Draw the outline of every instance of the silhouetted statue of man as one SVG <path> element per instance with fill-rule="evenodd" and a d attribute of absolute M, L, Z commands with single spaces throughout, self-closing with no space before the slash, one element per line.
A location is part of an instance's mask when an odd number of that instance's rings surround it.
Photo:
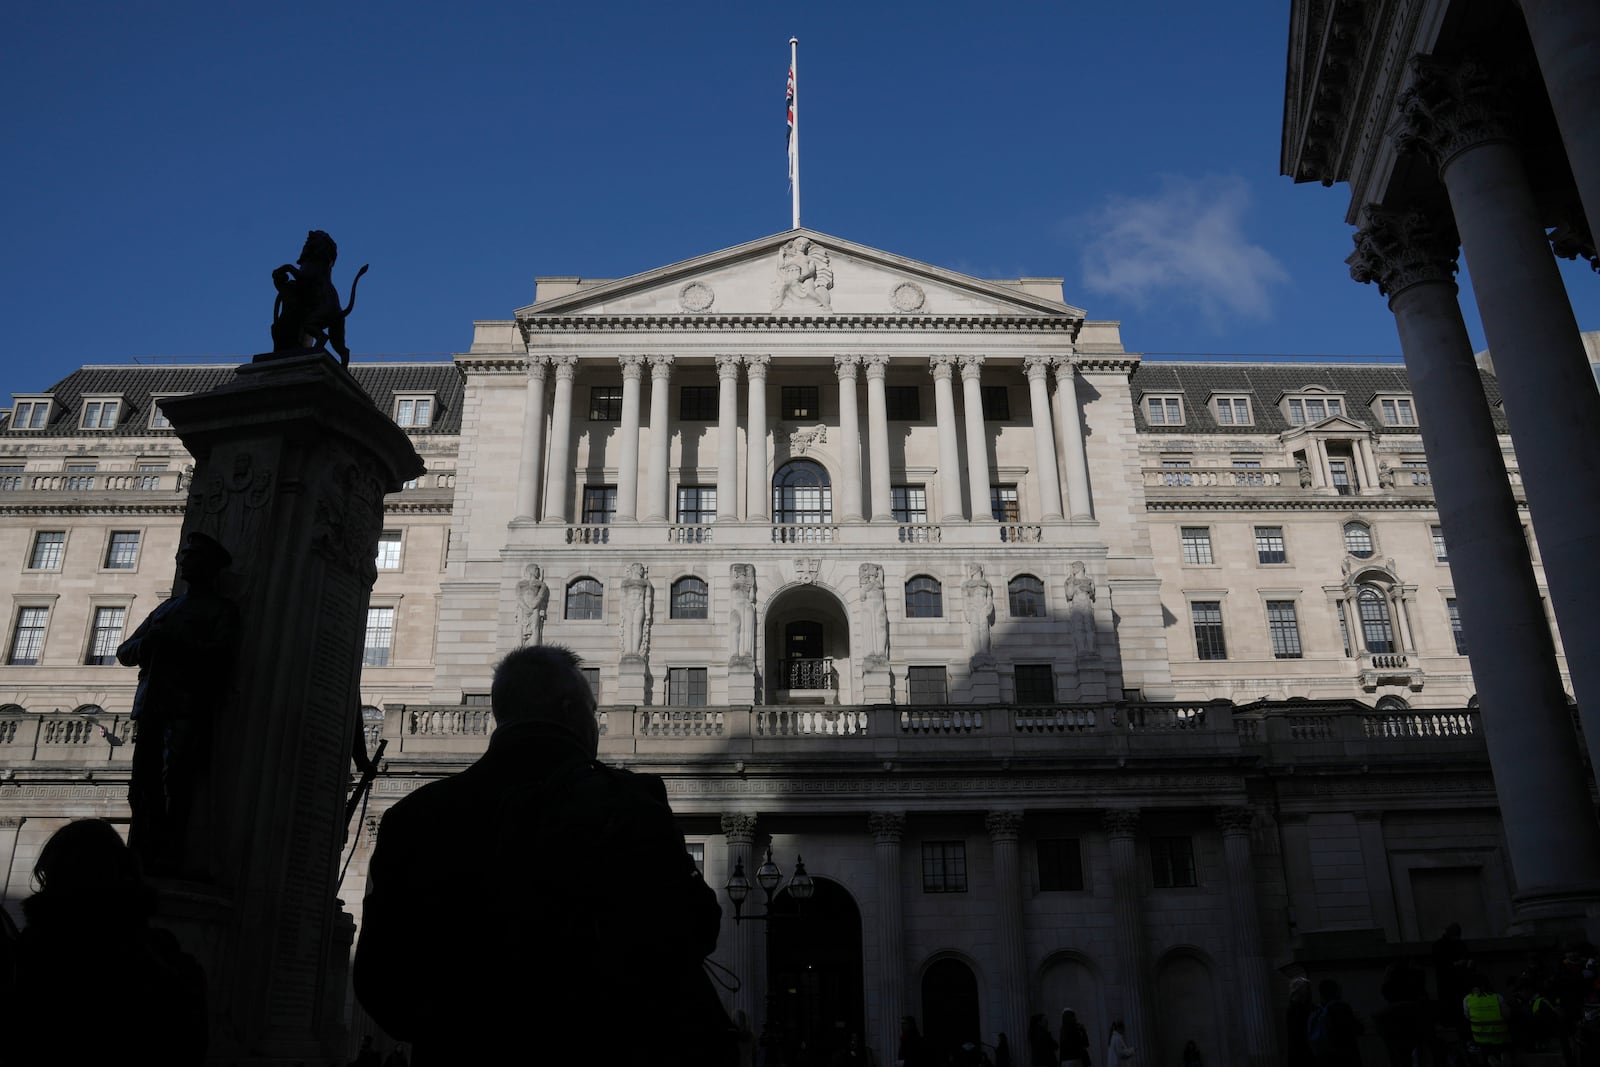
<path fill-rule="evenodd" d="M 188 588 L 156 607 L 116 652 L 119 663 L 140 668 L 131 716 L 137 724 L 129 796 L 132 819 L 128 841 L 150 874 L 195 873 L 183 871 L 184 847 L 198 787 L 209 764 L 215 708 L 228 697 L 239 631 L 239 609 L 219 592 L 219 577 L 232 561 L 224 546 L 203 533 L 190 533 L 177 554 L 177 576 Z"/>
<path fill-rule="evenodd" d="M 700 965 L 716 945 L 721 909 L 689 857 L 660 778 L 608 768 L 595 760 L 598 744 L 594 697 L 571 651 L 554 645 L 525 647 L 507 655 L 495 669 L 490 699 L 497 725 L 485 755 L 466 770 L 407 795 L 383 815 L 372 860 L 354 972 L 355 989 L 363 1006 L 392 1037 L 413 1044 L 413 1065 L 523 1062 L 534 1048 L 540 1063 L 714 1064 L 713 1041 L 732 1052 L 737 1038 Z"/>

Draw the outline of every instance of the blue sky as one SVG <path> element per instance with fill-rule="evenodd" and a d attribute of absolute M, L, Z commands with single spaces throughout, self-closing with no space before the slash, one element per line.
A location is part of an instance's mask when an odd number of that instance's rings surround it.
<path fill-rule="evenodd" d="M 1238 0 L 1220 5 L 1047 3 L 661 4 L 203 4 L 70 2 L 13 7 L 7 18 L 3 191 L 8 391 L 40 389 L 84 362 L 252 353 L 269 346 L 272 266 L 293 259 L 308 228 L 328 229 L 340 243 L 339 285 L 370 261 L 349 331 L 355 354 L 460 352 L 470 343 L 472 319 L 505 317 L 531 299 L 535 275 L 623 276 L 788 228 L 782 92 L 791 34 L 799 37 L 805 225 L 977 276 L 1065 276 L 1067 299 L 1096 317 L 1121 319 L 1127 348 L 1151 353 L 1390 354 L 1399 351 L 1392 320 L 1375 289 L 1348 281 L 1347 187 L 1297 186 L 1278 174 L 1288 10 L 1282 0 Z M 1563 269 L 1584 329 L 1600 329 L 1600 281 L 1569 265 Z M 1484 343 L 1469 296 L 1463 302 L 1476 345 Z"/>

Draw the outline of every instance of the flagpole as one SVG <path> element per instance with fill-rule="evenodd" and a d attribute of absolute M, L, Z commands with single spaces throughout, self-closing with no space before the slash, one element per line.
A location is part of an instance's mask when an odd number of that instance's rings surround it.
<path fill-rule="evenodd" d="M 798 115 L 798 93 L 796 68 L 798 39 L 791 36 L 791 79 L 795 81 L 795 98 L 791 105 L 794 117 L 794 123 L 791 135 L 792 202 L 792 229 L 800 229 L 800 181 Z"/>

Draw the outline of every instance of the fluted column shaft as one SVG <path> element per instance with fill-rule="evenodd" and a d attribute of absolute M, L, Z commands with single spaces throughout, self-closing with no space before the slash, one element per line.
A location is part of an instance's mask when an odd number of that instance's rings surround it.
<path fill-rule="evenodd" d="M 887 356 L 870 356 L 863 359 L 867 374 L 871 497 L 870 508 L 872 521 L 892 521 L 892 499 L 890 478 L 885 377 L 889 360 Z"/>
<path fill-rule="evenodd" d="M 767 372 L 771 357 L 764 355 L 745 356 L 748 397 L 747 401 L 746 498 L 745 514 L 748 520 L 766 522 L 769 516 L 771 494 L 768 479 L 767 417 L 766 412 Z"/>
<path fill-rule="evenodd" d="M 1245 808 L 1224 808 L 1217 813 L 1217 821 L 1223 837 L 1224 854 L 1228 875 L 1230 919 L 1240 982 L 1240 995 L 1237 999 L 1244 1024 L 1249 1067 L 1266 1067 L 1277 1063 L 1276 1033 L 1267 965 L 1262 952 L 1250 844 L 1251 812 Z"/>
<path fill-rule="evenodd" d="M 880 967 L 877 1002 L 879 1011 L 875 1048 L 877 1062 L 887 1064 L 894 1060 L 898 1044 L 899 1021 L 903 1014 L 905 974 L 901 855 L 906 818 L 903 813 L 875 813 L 869 816 L 868 825 L 874 840 L 876 888 L 879 895 L 876 933 Z"/>
<path fill-rule="evenodd" d="M 545 429 L 546 382 L 549 364 L 543 356 L 529 355 L 522 442 L 522 461 L 519 472 L 516 516 L 536 521 L 539 515 L 540 491 L 543 481 Z"/>
<path fill-rule="evenodd" d="M 649 356 L 651 371 L 651 388 L 649 442 L 650 462 L 644 509 L 646 520 L 656 522 L 668 521 L 668 501 L 670 454 L 670 427 L 669 423 L 670 377 L 675 357 L 669 355 Z"/>
<path fill-rule="evenodd" d="M 715 357 L 719 381 L 718 457 L 717 486 L 717 521 L 736 521 L 739 517 L 738 494 L 737 389 L 741 358 L 736 355 L 724 355 Z"/>
<path fill-rule="evenodd" d="M 1023 817 L 1020 812 L 997 811 L 986 814 L 986 827 L 991 838 L 995 884 L 995 915 L 998 928 L 997 957 L 1001 998 L 998 1030 L 1016 1036 L 1019 1049 L 1023 1047 L 1027 1030 L 1029 1001 L 1027 960 L 1023 917 L 1020 848 L 1020 833 Z"/>
<path fill-rule="evenodd" d="M 623 377 L 622 416 L 619 436 L 618 479 L 618 493 L 615 514 L 616 521 L 635 521 L 638 512 L 639 448 L 640 420 L 640 382 L 644 359 L 641 355 L 619 356 Z"/>
<path fill-rule="evenodd" d="M 972 522 L 992 521 L 993 516 L 985 424 L 982 403 L 980 378 L 984 357 L 978 356 L 960 357 L 963 392 L 968 468 L 969 507 Z"/>
<path fill-rule="evenodd" d="M 761 993 L 767 981 L 764 974 L 757 980 L 755 943 L 757 923 L 734 922 L 730 932 L 729 967 L 740 980 L 740 988 L 734 993 L 733 1002 L 735 1020 L 741 1012 L 754 1033 L 759 1036 L 764 1021 L 760 1011 Z M 726 855 L 726 869 L 730 876 L 740 861 L 752 880 L 756 867 L 752 855 L 752 846 L 757 824 L 757 816 L 749 813 L 724 813 L 721 817 L 721 829 L 725 839 Z"/>
<path fill-rule="evenodd" d="M 578 357 L 573 355 L 552 356 L 551 363 L 556 373 L 547 482 L 548 489 L 543 521 L 552 524 L 567 524 L 570 520 L 570 494 L 569 481 L 571 470 L 570 452 L 572 393 Z"/>
<path fill-rule="evenodd" d="M 1043 519 L 1063 519 L 1061 489 L 1056 457 L 1055 438 L 1048 397 L 1048 378 L 1051 362 L 1050 358 L 1037 356 L 1024 358 L 1024 370 L 1029 386 L 1031 418 L 1036 452 L 1036 484 Z"/>
<path fill-rule="evenodd" d="M 842 469 L 841 500 L 837 500 L 844 521 L 860 521 L 863 517 L 861 479 L 861 450 L 857 387 L 859 356 L 836 356 L 834 360 L 839 391 L 840 431 L 840 461 Z"/>
<path fill-rule="evenodd" d="M 1103 813 L 1103 825 L 1108 836 L 1111 862 L 1117 958 L 1123 992 L 1120 1017 L 1126 1023 L 1126 1038 L 1142 1057 L 1155 1062 L 1154 1032 L 1147 1017 L 1149 968 L 1142 914 L 1142 899 L 1136 837 L 1140 813 L 1133 810 L 1113 810 Z"/>
<path fill-rule="evenodd" d="M 1562 0 L 1519 0 L 1565 150 L 1591 230 L 1600 228 L 1600 5 Z"/>
<path fill-rule="evenodd" d="M 959 522 L 965 519 L 962 504 L 962 483 L 959 454 L 959 433 L 954 401 L 952 382 L 958 360 L 953 356 L 932 356 L 929 362 L 934 381 L 937 432 L 939 451 L 940 506 L 942 522 Z"/>
<path fill-rule="evenodd" d="M 1058 414 L 1066 464 L 1067 510 L 1073 520 L 1088 520 L 1093 518 L 1093 508 L 1089 485 L 1088 467 L 1076 385 L 1077 371 L 1075 360 L 1059 360 L 1055 366 Z"/>

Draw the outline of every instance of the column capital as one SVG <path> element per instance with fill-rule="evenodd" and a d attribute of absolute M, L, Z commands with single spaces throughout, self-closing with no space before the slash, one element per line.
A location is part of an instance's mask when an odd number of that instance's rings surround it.
<path fill-rule="evenodd" d="M 882 355 L 861 356 L 861 363 L 866 369 L 866 375 L 869 380 L 882 380 L 885 376 L 891 358 Z"/>
<path fill-rule="evenodd" d="M 852 355 L 835 355 L 834 361 L 836 376 L 841 381 L 855 381 L 861 361 L 861 357 Z"/>
<path fill-rule="evenodd" d="M 749 844 L 754 840 L 757 824 L 757 815 L 753 813 L 722 813 L 720 819 L 721 832 L 730 843 Z"/>
<path fill-rule="evenodd" d="M 737 379 L 742 358 L 740 355 L 732 354 L 715 355 L 715 362 L 719 379 Z"/>
<path fill-rule="evenodd" d="M 550 357 L 550 362 L 556 372 L 557 381 L 571 381 L 575 376 L 576 369 L 579 359 L 578 355 L 555 355 Z"/>
<path fill-rule="evenodd" d="M 963 381 L 978 381 L 985 361 L 985 356 L 978 355 L 976 356 L 960 356 L 959 361 Z"/>
<path fill-rule="evenodd" d="M 985 827 L 994 842 L 1006 841 L 1016 842 L 1019 838 L 1023 820 L 1023 813 L 1019 811 L 989 811 L 985 817 Z"/>
<path fill-rule="evenodd" d="M 0 818 L 0 829 L 13 829 L 20 828 L 26 821 L 26 816 L 4 816 Z"/>
<path fill-rule="evenodd" d="M 950 355 L 936 355 L 929 357 L 930 370 L 934 379 L 938 381 L 952 380 L 957 364 L 957 357 Z"/>
<path fill-rule="evenodd" d="M 1048 381 L 1047 375 L 1054 361 L 1050 356 L 1035 355 L 1023 357 L 1023 371 L 1029 382 L 1038 381 L 1042 383 Z"/>
<path fill-rule="evenodd" d="M 751 354 L 743 357 L 747 375 L 751 379 L 765 379 L 771 360 L 771 356 L 763 354 Z"/>
<path fill-rule="evenodd" d="M 906 815 L 901 812 L 875 812 L 868 815 L 868 830 L 877 843 L 897 843 L 902 839 L 906 825 Z"/>
<path fill-rule="evenodd" d="M 1215 809 L 1214 816 L 1216 824 L 1224 836 L 1248 834 L 1254 821 L 1254 812 L 1246 806 L 1228 806 Z"/>
<path fill-rule="evenodd" d="M 1401 120 L 1392 133 L 1398 152 L 1418 152 L 1429 158 L 1442 171 L 1459 153 L 1492 141 L 1515 141 L 1514 88 L 1487 63 L 1472 55 L 1450 59 L 1418 54 L 1409 61 L 1415 79 L 1396 104 Z"/>
<path fill-rule="evenodd" d="M 549 371 L 549 362 L 547 358 L 541 355 L 529 355 L 527 362 L 527 369 L 530 380 L 541 384 L 545 382 Z"/>
<path fill-rule="evenodd" d="M 650 364 L 652 380 L 665 381 L 670 377 L 675 361 L 675 356 L 668 354 L 662 355 L 652 355 L 647 357 Z"/>
<path fill-rule="evenodd" d="M 622 369 L 624 380 L 636 380 L 640 379 L 645 360 L 645 356 L 635 355 L 623 355 L 618 357 L 618 361 Z"/>
<path fill-rule="evenodd" d="M 1067 356 L 1058 358 L 1054 362 L 1053 366 L 1055 378 L 1058 384 L 1064 381 L 1072 381 L 1076 375 L 1078 364 L 1078 358 L 1075 352 Z"/>
<path fill-rule="evenodd" d="M 1139 809 L 1108 809 L 1101 813 L 1102 828 L 1111 837 L 1131 837 L 1136 835 L 1139 826 L 1140 814 Z"/>
<path fill-rule="evenodd" d="M 1425 283 L 1443 283 L 1455 290 L 1454 277 L 1458 269 L 1459 241 L 1453 223 L 1437 214 L 1418 210 L 1392 211 L 1369 204 L 1362 212 L 1367 224 L 1353 235 L 1355 250 L 1346 260 L 1353 280 L 1359 283 L 1376 283 L 1382 296 L 1392 297 L 1413 285 Z"/>

